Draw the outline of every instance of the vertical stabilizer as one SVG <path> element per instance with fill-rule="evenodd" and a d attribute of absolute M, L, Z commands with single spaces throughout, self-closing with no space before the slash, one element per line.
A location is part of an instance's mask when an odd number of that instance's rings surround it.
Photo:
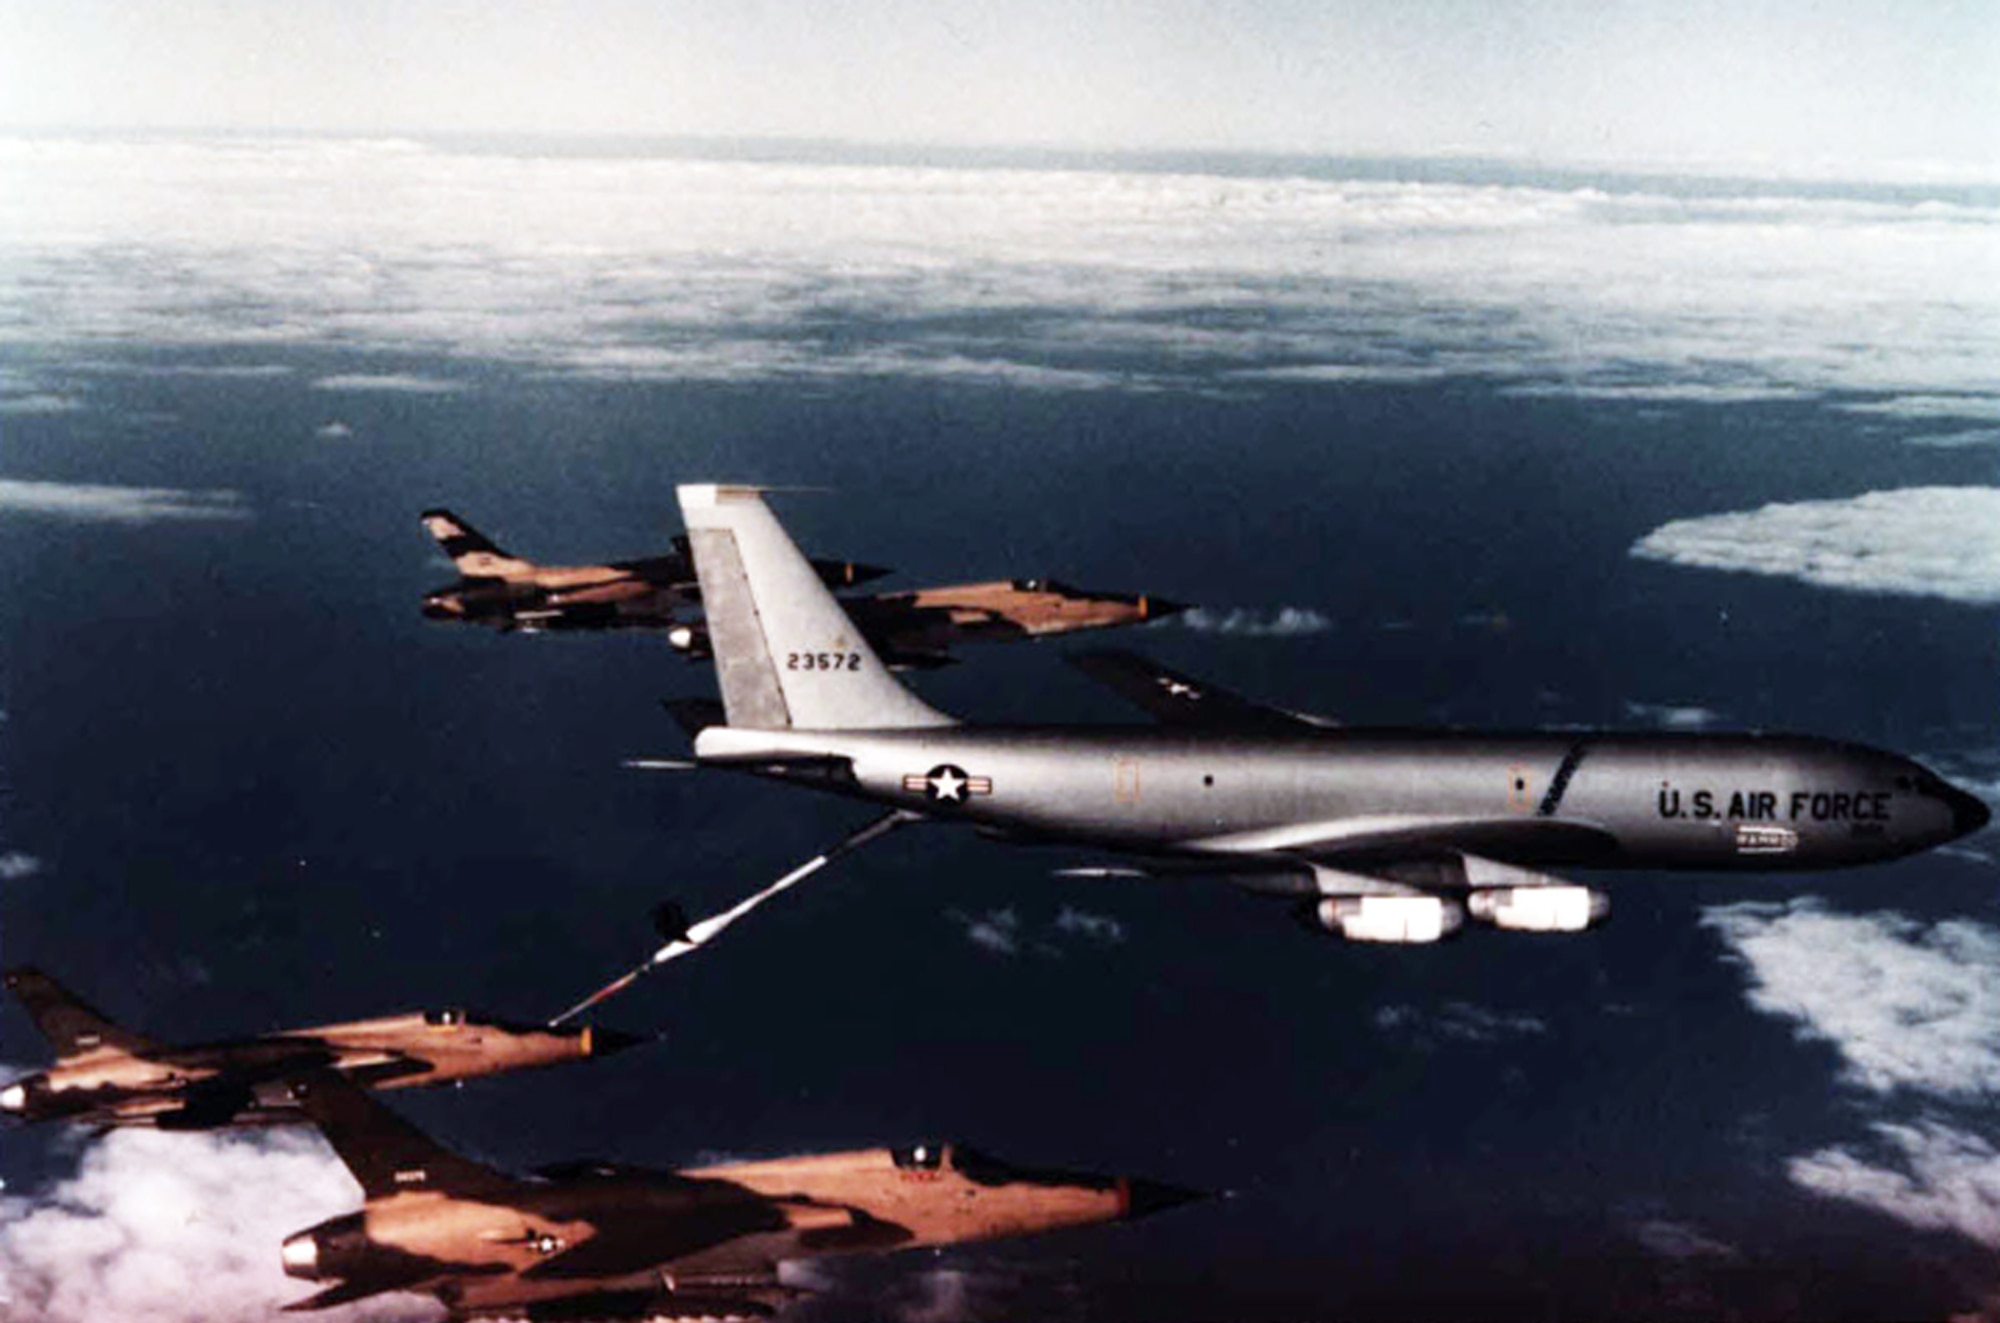
<path fill-rule="evenodd" d="M 470 579 L 511 579 L 525 577 L 535 569 L 531 563 L 512 556 L 450 510 L 439 508 L 425 511 L 420 517 L 426 529 L 463 577 Z"/>
<path fill-rule="evenodd" d="M 152 1040 L 117 1025 L 40 970 L 24 967 L 5 971 L 4 986 L 13 993 L 54 1048 L 59 1060 L 81 1056 L 104 1048 L 144 1056 L 161 1050 Z"/>
<path fill-rule="evenodd" d="M 730 726 L 765 729 L 866 729 L 944 726 L 952 720 L 926 705 L 896 680 L 776 520 L 758 488 L 683 484 L 676 490 L 692 547 L 726 715 Z"/>

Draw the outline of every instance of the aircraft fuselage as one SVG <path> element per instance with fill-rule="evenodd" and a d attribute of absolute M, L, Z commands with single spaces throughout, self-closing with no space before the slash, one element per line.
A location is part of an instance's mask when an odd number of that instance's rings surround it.
<path fill-rule="evenodd" d="M 1284 852 L 1303 858 L 1347 853 L 1357 846 L 1452 837 L 1454 847 L 1515 864 L 1660 869 L 1819 869 L 1893 859 L 1934 846 L 1985 825 L 1986 807 L 1906 758 L 1864 746 L 1804 736 L 1746 734 L 1541 732 L 1514 735 L 1347 728 L 1285 736 L 1241 736 L 1159 728 L 941 727 L 871 732 L 704 730 L 695 745 L 701 759 L 1017 835 L 1139 852 L 1227 858 Z"/>

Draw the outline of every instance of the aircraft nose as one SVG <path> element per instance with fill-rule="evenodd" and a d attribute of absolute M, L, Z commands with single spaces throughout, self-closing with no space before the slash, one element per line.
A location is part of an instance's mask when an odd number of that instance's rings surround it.
<path fill-rule="evenodd" d="M 453 619 L 463 614 L 461 603 L 453 598 L 442 596 L 432 596 L 424 599 L 422 610 L 424 617 L 431 619 Z"/>
<path fill-rule="evenodd" d="M 0 1109 L 10 1112 L 22 1112 L 26 1106 L 26 1089 L 23 1084 L 15 1083 L 0 1091 Z"/>
<path fill-rule="evenodd" d="M 592 1026 L 589 1030 L 589 1042 L 588 1055 L 595 1057 L 607 1056 L 651 1041 L 647 1037 Z"/>
<path fill-rule="evenodd" d="M 1189 604 L 1162 597 L 1148 595 L 1140 599 L 1141 613 L 1142 620 L 1150 621 L 1165 619 L 1182 613 L 1190 609 Z"/>
<path fill-rule="evenodd" d="M 1991 820 L 1991 809 L 1983 800 L 1954 786 L 1945 786 L 1944 796 L 1952 814 L 1954 837 L 1960 837 L 1977 832 L 1985 828 Z"/>
<path fill-rule="evenodd" d="M 1209 1192 L 1143 1179 L 1126 1179 L 1119 1182 L 1121 1216 L 1129 1220 L 1148 1216 L 1190 1203 L 1211 1198 Z"/>

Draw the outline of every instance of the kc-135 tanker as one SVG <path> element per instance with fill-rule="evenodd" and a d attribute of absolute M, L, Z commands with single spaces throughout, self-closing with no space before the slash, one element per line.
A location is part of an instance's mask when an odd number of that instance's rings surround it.
<path fill-rule="evenodd" d="M 102 1128 L 141 1125 L 186 1130 L 302 1121 L 287 1082 L 306 1070 L 333 1069 L 370 1088 L 398 1088 L 449 1082 L 602 1056 L 644 1040 L 588 1027 L 559 1029 L 507 1024 L 456 1009 L 402 1014 L 193 1045 L 164 1044 L 117 1025 L 39 970 L 19 968 L 6 971 L 4 981 L 57 1052 L 56 1065 L 0 1087 L 0 1114 L 25 1122 L 59 1119 Z"/>
<path fill-rule="evenodd" d="M 693 661 L 712 657 L 712 641 L 700 614 L 699 590 L 684 538 L 665 556 L 602 564 L 550 567 L 512 556 L 448 509 L 425 511 L 421 520 L 462 577 L 455 583 L 425 595 L 423 612 L 430 619 L 486 625 L 501 631 L 589 631 L 643 629 L 662 631 L 669 644 Z M 952 648 L 963 643 L 1016 641 L 1164 619 L 1185 609 L 1184 605 L 1153 596 L 1085 591 L 1045 577 L 945 585 L 841 598 L 842 605 L 883 662 L 896 669 L 933 669 L 953 663 Z M 887 576 L 890 570 L 855 562 L 815 559 L 809 563 L 823 584 L 844 590 Z"/>
<path fill-rule="evenodd" d="M 444 1149 L 338 1075 L 319 1075 L 294 1084 L 293 1095 L 361 1184 L 365 1207 L 289 1236 L 280 1249 L 284 1270 L 295 1278 L 332 1284 L 287 1309 L 317 1310 L 393 1291 L 430 1293 L 445 1305 L 451 1319 L 733 1318 L 770 1314 L 801 1292 L 779 1280 L 780 1261 L 967 1243 L 1144 1216 L 1200 1197 L 1196 1192 L 1144 1180 L 1014 1167 L 957 1145 L 931 1144 L 794 1157 L 677 1171 L 657 1171 L 584 1162 L 549 1168 L 531 1177 L 513 1177 Z"/>
<path fill-rule="evenodd" d="M 1816 870 L 1895 860 L 1985 827 L 1987 806 L 1906 757 L 1852 743 L 1808 736 L 1742 733 L 1492 732 L 1352 727 L 1264 707 L 1139 659 L 1111 653 L 1083 664 L 1157 717 L 1154 727 L 998 727 L 963 724 L 926 704 L 900 683 L 784 532 L 756 487 L 688 484 L 678 490 L 714 650 L 722 703 L 720 723 L 682 709 L 699 766 L 737 770 L 872 802 L 890 811 L 856 837 L 916 818 L 967 823 L 994 838 L 1098 848 L 1125 856 L 1113 865 L 1070 872 L 1118 875 L 1210 874 L 1299 900 L 1309 922 L 1352 941 L 1434 942 L 1471 918 L 1502 929 L 1568 933 L 1589 927 L 1609 910 L 1605 893 L 1543 871 L 1555 867 L 1638 870 Z"/>

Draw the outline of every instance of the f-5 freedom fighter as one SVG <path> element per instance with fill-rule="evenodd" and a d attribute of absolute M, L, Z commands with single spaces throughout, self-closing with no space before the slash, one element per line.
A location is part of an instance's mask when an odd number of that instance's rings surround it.
<path fill-rule="evenodd" d="M 1133 862 L 1079 873 L 1209 873 L 1301 900 L 1312 923 L 1353 941 L 1432 942 L 1473 918 L 1503 929 L 1572 933 L 1607 913 L 1606 895 L 1542 871 L 1552 867 L 1731 870 L 1823 869 L 1895 859 L 1951 841 L 1988 823 L 1988 807 L 1907 758 L 1855 744 L 1805 736 L 1714 733 L 1535 732 L 1518 734 L 1353 728 L 1260 706 L 1135 658 L 1106 657 L 1085 665 L 1154 712 L 1153 728 L 965 726 L 925 704 L 895 679 L 798 552 L 754 487 L 695 485 L 678 489 L 714 643 L 725 722 L 698 730 L 693 746 L 700 766 L 735 769 L 871 801 L 892 811 L 857 837 L 918 817 L 970 823 L 992 837 L 1109 848 Z"/>
<path fill-rule="evenodd" d="M 605 1055 L 642 1040 L 587 1027 L 565 1030 L 503 1024 L 455 1010 L 418 1012 L 189 1046 L 163 1045 L 113 1023 L 39 970 L 22 968 L 6 971 L 4 980 L 58 1053 L 55 1066 L 0 1088 L 0 1114 L 29 1122 L 60 1119 L 101 1127 L 144 1125 L 180 1130 L 302 1121 L 288 1091 L 288 1081 L 303 1072 L 334 1069 L 372 1088 L 397 1088 L 459 1080 Z"/>
<path fill-rule="evenodd" d="M 427 594 L 422 608 L 428 618 L 488 625 L 503 631 L 565 631 L 640 628 L 663 630 L 670 645 L 694 661 L 713 655 L 707 627 L 698 617 L 700 606 L 696 575 L 684 538 L 666 556 L 596 565 L 546 566 L 511 556 L 451 511 L 438 509 L 424 513 L 421 520 L 460 573 L 460 581 Z M 1050 579 L 1018 579 L 939 586 L 842 599 L 846 609 L 882 660 L 895 669 L 932 669 L 952 663 L 951 649 L 960 643 L 1008 641 L 1161 620 L 1186 608 L 1180 604 L 1149 596 L 1082 591 Z M 822 583 L 836 589 L 850 588 L 888 575 L 887 569 L 845 561 L 814 560 L 809 563 Z"/>
<path fill-rule="evenodd" d="M 321 1309 L 392 1291 L 431 1293 L 447 1307 L 450 1318 L 695 1318 L 770 1314 L 800 1291 L 779 1281 L 778 1266 L 785 1260 L 957 1244 L 1137 1217 L 1200 1198 L 1195 1192 L 1142 1180 L 1016 1168 L 959 1146 L 924 1144 L 664 1172 L 578 1162 L 519 1179 L 447 1151 L 339 1077 L 324 1075 L 296 1084 L 297 1100 L 362 1185 L 365 1207 L 287 1237 L 280 1253 L 289 1276 L 333 1284 L 288 1309 Z"/>

